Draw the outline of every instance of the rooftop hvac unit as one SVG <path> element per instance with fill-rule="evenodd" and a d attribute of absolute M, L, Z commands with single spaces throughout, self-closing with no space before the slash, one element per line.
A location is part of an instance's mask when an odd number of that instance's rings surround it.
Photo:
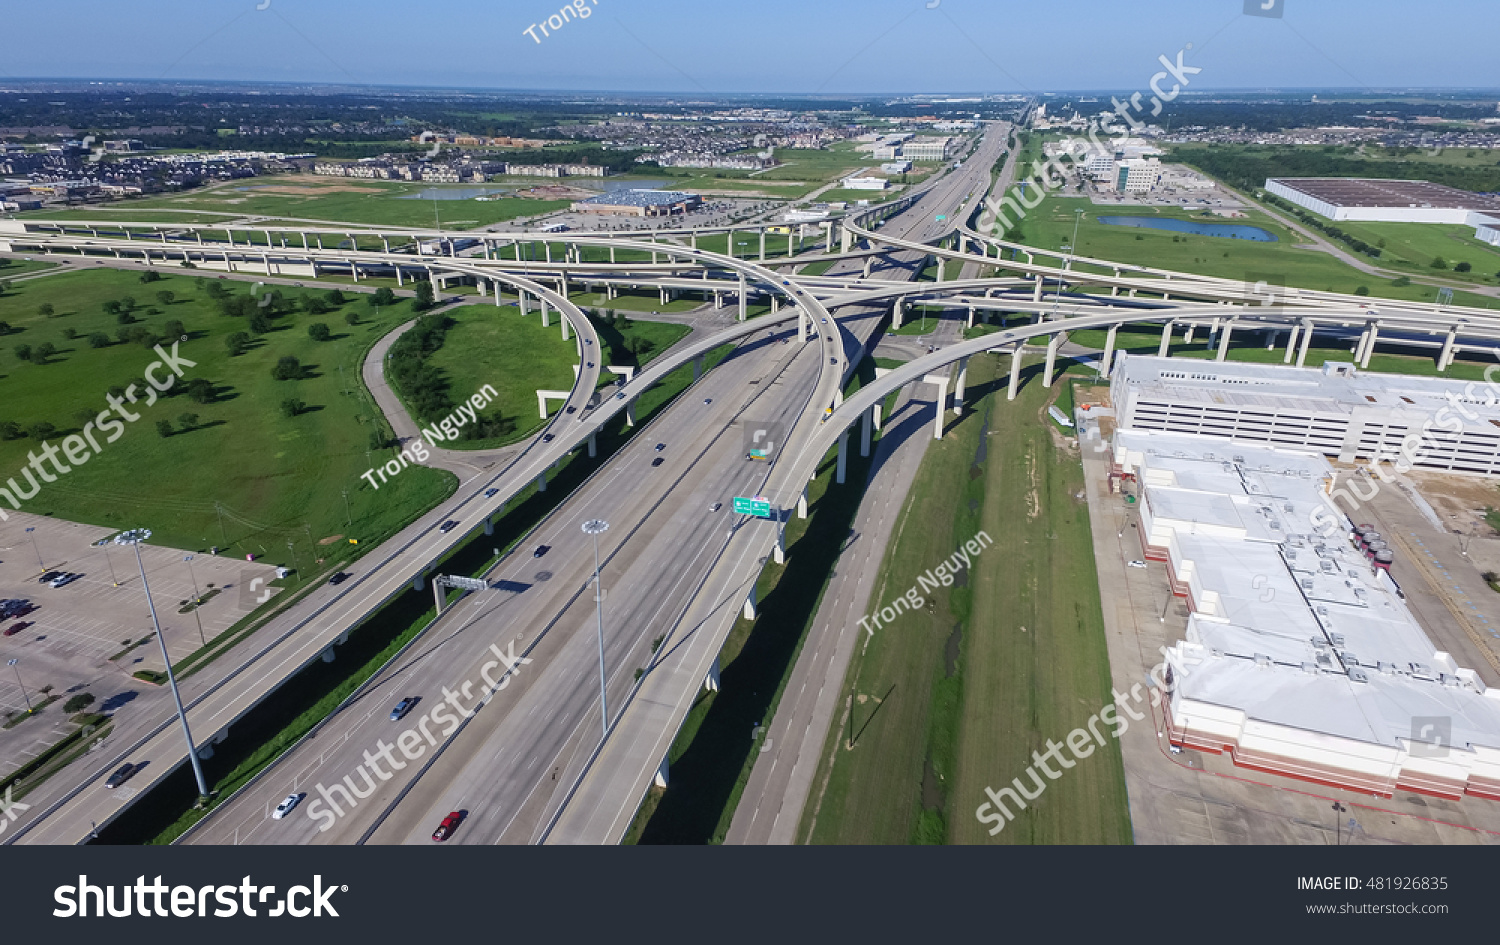
<path fill-rule="evenodd" d="M 1309 591 L 1313 590 L 1313 581 L 1310 577 L 1301 579 L 1301 585 L 1304 590 Z"/>
<path fill-rule="evenodd" d="M 1349 678 L 1352 682 L 1361 683 L 1368 683 L 1368 677 L 1364 670 L 1356 666 L 1349 667 L 1348 674 Z"/>
<path fill-rule="evenodd" d="M 1340 654 L 1341 660 L 1346 667 L 1352 667 L 1360 665 L 1360 661 L 1356 655 L 1350 652 L 1345 651 Z"/>
<path fill-rule="evenodd" d="M 1256 653 L 1253 658 L 1255 663 L 1258 667 L 1269 668 L 1273 665 L 1272 658 L 1268 655 Z"/>
<path fill-rule="evenodd" d="M 1425 664 L 1417 662 L 1413 662 L 1408 665 L 1413 676 L 1429 678 L 1432 676 L 1432 669 Z"/>
<path fill-rule="evenodd" d="M 1439 681 L 1444 687 L 1453 688 L 1458 688 L 1462 687 L 1463 683 L 1457 676 L 1443 672 L 1439 677 Z"/>
<path fill-rule="evenodd" d="M 1333 646 L 1338 647 L 1342 647 L 1345 642 L 1344 634 L 1335 632 L 1329 634 L 1329 638 Z M 1326 612 L 1326 608 L 1320 608 L 1320 611 Z"/>
<path fill-rule="evenodd" d="M 1311 675 L 1317 675 L 1319 671 L 1318 665 L 1314 662 L 1305 662 L 1301 664 L 1304 674 Z"/>
<path fill-rule="evenodd" d="M 1383 675 L 1395 675 L 1399 672 L 1396 664 L 1388 661 L 1379 661 L 1377 664 L 1378 671 Z"/>

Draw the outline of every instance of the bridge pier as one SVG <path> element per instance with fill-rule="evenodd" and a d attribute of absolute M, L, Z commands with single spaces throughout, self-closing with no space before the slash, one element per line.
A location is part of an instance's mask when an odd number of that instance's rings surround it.
<path fill-rule="evenodd" d="M 486 517 L 483 521 L 483 534 L 487 536 L 493 535 L 494 531 L 494 524 L 493 517 Z"/>
<path fill-rule="evenodd" d="M 1100 364 L 1100 375 L 1104 377 L 1108 376 L 1110 372 L 1110 366 L 1118 328 L 1118 324 L 1112 324 L 1108 330 L 1106 339 L 1106 343 Z"/>
<path fill-rule="evenodd" d="M 1368 368 L 1371 355 L 1372 355 L 1378 338 L 1379 326 L 1379 322 L 1372 322 L 1368 329 L 1368 338 L 1365 344 L 1365 348 L 1359 363 L 1360 368 Z"/>
<path fill-rule="evenodd" d="M 747 283 L 745 274 L 742 270 L 739 274 L 739 288 L 738 321 L 744 322 L 747 317 Z"/>
<path fill-rule="evenodd" d="M 1008 394 L 1008 400 L 1015 400 L 1018 392 L 1023 346 L 1021 342 L 1017 342 L 1011 353 L 1012 357 L 1009 379 Z"/>
<path fill-rule="evenodd" d="M 799 520 L 808 518 L 808 508 L 807 487 L 805 484 L 803 489 L 799 495 L 796 508 Z"/>
<path fill-rule="evenodd" d="M 742 612 L 744 619 L 755 620 L 757 615 L 757 605 L 758 601 L 756 587 L 752 581 L 748 595 L 744 602 Z"/>
<path fill-rule="evenodd" d="M 840 434 L 836 464 L 836 483 L 841 484 L 845 483 L 847 462 L 848 431 L 847 429 Z"/>
<path fill-rule="evenodd" d="M 778 565 L 784 565 L 786 560 L 785 554 L 786 550 L 784 529 L 782 527 L 780 519 L 781 511 L 778 509 L 776 544 L 773 548 L 773 561 Z"/>
<path fill-rule="evenodd" d="M 1191 344 L 1192 342 L 1195 327 L 1192 323 L 1188 324 L 1184 334 L 1184 344 Z"/>
<path fill-rule="evenodd" d="M 1303 319 L 1303 336 L 1296 361 L 1296 367 L 1304 367 L 1305 361 L 1310 345 L 1312 339 L 1313 329 L 1313 322 L 1309 319 Z"/>
<path fill-rule="evenodd" d="M 545 492 L 547 488 L 547 471 L 543 470 L 536 479 L 538 492 Z"/>
<path fill-rule="evenodd" d="M 446 594 L 444 586 L 433 580 L 432 587 L 435 603 L 436 616 L 441 617 L 444 611 Z"/>
<path fill-rule="evenodd" d="M 1173 327 L 1176 322 L 1169 320 L 1163 325 L 1157 356 L 1160 357 L 1169 357 Z"/>
<path fill-rule="evenodd" d="M 966 328 L 974 328 L 974 323 L 976 310 L 974 306 L 970 305 L 968 309 Z"/>
<path fill-rule="evenodd" d="M 558 310 L 559 318 L 561 329 L 561 336 L 563 341 L 571 340 L 570 328 L 570 324 L 568 319 L 561 309 Z"/>
<path fill-rule="evenodd" d="M 893 312 L 893 321 L 892 330 L 899 330 L 904 324 L 906 301 L 905 297 L 899 297 L 894 301 Z"/>
<path fill-rule="evenodd" d="M 1047 347 L 1043 381 L 1043 387 L 1051 388 L 1053 382 L 1057 351 L 1066 338 L 1066 332 L 1059 332 L 1050 339 Z"/>
<path fill-rule="evenodd" d="M 864 260 L 862 278 L 868 280 L 871 276 L 873 257 L 871 256 L 866 256 Z"/>
<path fill-rule="evenodd" d="M 626 427 L 634 427 L 636 423 L 636 399 L 632 398 L 627 402 L 625 411 L 626 415 Z"/>
<path fill-rule="evenodd" d="M 968 358 L 964 358 L 959 361 L 953 403 L 953 411 L 955 415 L 962 415 L 967 375 Z"/>
<path fill-rule="evenodd" d="M 425 575 L 419 573 L 412 579 L 412 589 L 416 591 L 421 591 L 425 589 Z"/>
<path fill-rule="evenodd" d="M 1222 326 L 1218 349 L 1215 361 L 1222 362 L 1226 360 L 1232 334 L 1236 324 L 1236 319 L 1230 319 Z"/>
<path fill-rule="evenodd" d="M 664 789 L 668 786 L 669 774 L 669 759 L 664 757 L 654 777 L 653 783 L 658 787 Z"/>
<path fill-rule="evenodd" d="M 708 691 L 715 692 L 720 691 L 721 681 L 721 674 L 719 658 L 716 656 L 704 681 L 703 688 Z"/>
<path fill-rule="evenodd" d="M 872 417 L 874 432 L 882 432 L 882 410 L 883 404 L 877 403 L 872 406 Z"/>
<path fill-rule="evenodd" d="M 862 414 L 861 430 L 860 453 L 861 457 L 868 457 L 870 453 L 872 434 L 872 425 L 873 421 L 872 412 L 868 410 Z"/>
<path fill-rule="evenodd" d="M 936 403 L 935 417 L 933 433 L 934 439 L 941 439 L 943 434 L 944 420 L 947 404 L 948 377 L 930 374 L 923 377 L 923 383 L 930 384 L 938 388 Z"/>
<path fill-rule="evenodd" d="M 595 458 L 597 455 L 596 433 L 591 433 L 587 440 L 587 455 L 591 458 Z"/>
<path fill-rule="evenodd" d="M 1446 371 L 1447 367 L 1451 364 L 1455 354 L 1456 329 L 1450 330 L 1447 335 L 1439 356 L 1436 369 L 1440 372 Z"/>
<path fill-rule="evenodd" d="M 1043 279 L 1040 273 L 1035 276 L 1035 282 L 1033 294 L 1033 302 L 1039 302 L 1042 300 L 1043 288 Z"/>
<path fill-rule="evenodd" d="M 1283 363 L 1290 364 L 1297 348 L 1297 341 L 1302 328 L 1302 324 L 1296 323 L 1289 332 L 1286 351 L 1284 356 Z"/>
<path fill-rule="evenodd" d="M 764 262 L 766 258 L 766 230 L 762 227 L 759 231 L 759 261 Z"/>

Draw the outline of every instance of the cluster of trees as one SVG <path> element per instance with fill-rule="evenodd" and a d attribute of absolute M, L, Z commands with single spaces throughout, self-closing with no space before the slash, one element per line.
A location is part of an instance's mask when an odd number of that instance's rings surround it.
<path fill-rule="evenodd" d="M 1467 191 L 1490 192 L 1500 190 L 1500 166 L 1489 166 L 1364 159 L 1357 156 L 1352 148 L 1333 146 L 1320 148 L 1269 146 L 1210 146 L 1178 148 L 1169 159 L 1188 163 L 1241 189 L 1261 189 L 1269 177 L 1355 177 L 1404 180 L 1421 179 Z"/>
<path fill-rule="evenodd" d="M 1380 240 L 1376 246 L 1372 246 L 1365 241 L 1346 233 L 1340 228 L 1325 221 L 1317 215 L 1311 213 L 1296 205 L 1270 194 L 1264 194 L 1263 198 L 1267 203 L 1295 216 L 1306 225 L 1318 230 L 1333 239 L 1339 240 L 1355 251 L 1377 259 L 1382 255 L 1385 240 Z"/>
<path fill-rule="evenodd" d="M 633 327 L 634 323 L 625 313 L 611 310 L 595 309 L 592 314 L 591 319 L 597 327 L 602 327 L 606 330 L 601 332 L 601 342 L 608 347 L 611 363 L 621 363 L 627 360 L 627 354 L 638 367 L 643 358 L 655 349 L 655 342 L 649 339 L 637 336 L 626 339 L 622 333 Z"/>
<path fill-rule="evenodd" d="M 393 344 L 388 354 L 388 376 L 410 405 L 420 422 L 438 421 L 454 407 L 449 391 L 447 379 L 427 361 L 428 357 L 442 347 L 448 330 L 455 322 L 445 315 L 429 314 L 423 316 Z"/>

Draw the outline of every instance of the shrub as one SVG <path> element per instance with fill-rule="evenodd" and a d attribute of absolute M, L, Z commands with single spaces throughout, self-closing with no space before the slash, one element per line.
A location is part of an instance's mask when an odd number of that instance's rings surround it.
<path fill-rule="evenodd" d="M 264 310 L 257 309 L 249 318 L 249 326 L 251 331 L 257 334 L 265 334 L 271 330 L 271 326 L 269 317 Z"/>
<path fill-rule="evenodd" d="M 380 287 L 369 298 L 370 304 L 378 306 L 383 305 L 388 306 L 393 304 L 397 301 L 394 291 L 388 287 Z"/>
<path fill-rule="evenodd" d="M 1391 281 L 1391 285 L 1395 287 L 1406 287 L 1411 285 L 1411 279 L 1407 276 L 1402 275 Z"/>
<path fill-rule="evenodd" d="M 295 398 L 287 398 L 280 403 L 281 410 L 284 416 L 288 418 L 293 418 L 297 416 L 306 409 L 306 405 L 302 400 Z"/>
<path fill-rule="evenodd" d="M 41 421 L 31 425 L 28 430 L 28 434 L 31 438 L 39 441 L 54 436 L 57 432 L 55 426 L 45 421 Z"/>
<path fill-rule="evenodd" d="M 232 356 L 237 356 L 243 353 L 248 348 L 250 341 L 249 335 L 245 332 L 235 332 L 225 338 L 226 347 Z"/>
<path fill-rule="evenodd" d="M 50 342 L 45 342 L 34 349 L 31 353 L 31 360 L 38 365 L 47 363 L 48 359 L 58 352 L 54 344 Z"/>
<path fill-rule="evenodd" d="M 327 291 L 324 297 L 329 305 L 337 307 L 343 305 L 347 300 L 341 290 L 334 288 Z"/>
<path fill-rule="evenodd" d="M 326 323 L 317 322 L 308 326 L 308 333 L 311 339 L 318 342 L 328 341 L 331 337 L 331 332 L 329 327 Z"/>
<path fill-rule="evenodd" d="M 354 310 L 350 310 L 345 315 L 345 323 L 350 326 L 355 326 L 359 324 L 359 317 L 358 312 Z"/>
<path fill-rule="evenodd" d="M 194 403 L 205 404 L 212 403 L 215 398 L 214 385 L 209 380 L 202 378 L 193 378 L 187 383 L 186 390 L 188 396 Z"/>
<path fill-rule="evenodd" d="M 111 343 L 109 338 L 104 332 L 93 332 L 88 337 L 88 341 L 91 347 L 96 348 L 101 348 L 108 347 Z"/>
<path fill-rule="evenodd" d="M 163 438 L 170 437 L 173 433 L 173 428 L 171 422 L 165 419 L 161 419 L 156 422 L 156 428 L 159 435 Z"/>
<path fill-rule="evenodd" d="M 43 317 L 50 318 L 55 316 L 55 307 L 50 303 L 44 303 L 38 307 L 38 314 Z"/>
<path fill-rule="evenodd" d="M 1472 269 L 1472 264 L 1466 261 L 1460 261 L 1453 268 L 1455 272 L 1464 273 L 1469 273 Z"/>
<path fill-rule="evenodd" d="M 199 415 L 189 412 L 185 412 L 179 416 L 178 423 L 184 431 L 196 429 L 199 423 Z"/>
<path fill-rule="evenodd" d="M 157 293 L 156 297 L 163 306 L 170 306 L 175 300 L 175 293 L 169 290 L 164 290 Z"/>
<path fill-rule="evenodd" d="M 95 699 L 90 693 L 79 693 L 66 701 L 63 707 L 63 711 L 68 714 L 73 714 L 81 711 L 93 703 Z"/>
<path fill-rule="evenodd" d="M 142 273 L 139 278 L 139 282 L 143 284 L 147 284 L 158 281 L 161 279 L 160 275 L 154 271 L 149 270 Z"/>
<path fill-rule="evenodd" d="M 167 340 L 175 340 L 184 337 L 187 333 L 185 326 L 182 321 L 174 319 L 168 321 L 164 328 L 164 335 Z"/>
<path fill-rule="evenodd" d="M 122 308 L 121 310 L 117 311 L 115 315 L 117 323 L 121 325 L 128 325 L 136 322 L 137 318 L 129 311 Z"/>
<path fill-rule="evenodd" d="M 1446 270 L 1448 266 L 1447 262 L 1440 256 L 1434 258 L 1430 264 L 1431 268 L 1442 270 Z"/>
<path fill-rule="evenodd" d="M 1356 289 L 1354 294 L 1358 296 L 1368 296 L 1370 293 L 1369 287 L 1360 284 Z"/>
<path fill-rule="evenodd" d="M 0 440 L 14 440 L 22 438 L 26 435 L 18 423 L 12 421 L 0 421 Z"/>
<path fill-rule="evenodd" d="M 32 353 L 32 349 L 30 345 L 23 344 L 15 346 L 14 353 L 18 360 L 25 361 L 30 360 Z"/>
<path fill-rule="evenodd" d="M 78 336 L 78 331 L 71 327 L 63 329 L 63 337 L 68 340 L 75 340 Z"/>

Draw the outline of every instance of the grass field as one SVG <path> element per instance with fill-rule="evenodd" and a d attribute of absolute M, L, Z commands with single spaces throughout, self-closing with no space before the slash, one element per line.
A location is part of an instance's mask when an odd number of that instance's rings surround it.
<path fill-rule="evenodd" d="M 1109 673 L 1086 505 L 1074 496 L 1084 486 L 1077 458 L 1061 451 L 1041 416 L 1052 392 L 1040 387 L 1036 363 L 1025 368 L 1026 385 L 1014 404 L 988 394 L 1003 388 L 999 358 L 985 355 L 970 362 L 972 413 L 931 448 L 919 472 L 869 606 L 872 612 L 890 603 L 982 529 L 995 541 L 949 589 L 920 590 L 925 602 L 878 629 L 853 659 L 844 709 L 829 735 L 799 836 L 814 843 L 1129 843 L 1131 834 L 1121 760 L 1113 743 L 1057 782 L 994 839 L 974 816 L 988 786 L 999 787 L 1024 774 L 1034 751 L 1068 732 L 1109 700 Z"/>
<path fill-rule="evenodd" d="M 145 219 L 139 211 L 195 211 L 408 227 L 434 227 L 439 220 L 444 227 L 481 226 L 525 216 L 539 215 L 568 207 L 569 201 L 551 201 L 509 197 L 491 201 L 466 200 L 440 201 L 401 198 L 427 190 L 476 185 L 445 185 L 294 175 L 231 182 L 181 194 L 131 198 L 108 205 L 111 215 L 120 214 L 122 219 Z M 98 207 L 59 212 L 48 210 L 32 211 L 21 216 L 86 218 L 98 215 Z M 175 214 L 159 219 L 178 222 L 182 216 Z"/>
<path fill-rule="evenodd" d="M 1391 279 L 1359 272 L 1322 251 L 1296 247 L 1301 238 L 1259 211 L 1252 210 L 1248 218 L 1229 221 L 1175 208 L 1095 206 L 1085 198 L 1049 197 L 1020 223 L 1021 238 L 1007 232 L 1006 239 L 1018 239 L 1034 246 L 1055 249 L 1071 242 L 1076 209 L 1086 210 L 1078 231 L 1079 255 L 1253 282 L 1264 278 L 1283 285 L 1350 294 L 1365 285 L 1372 296 L 1415 301 L 1435 301 L 1437 289 L 1424 285 L 1392 286 Z M 1099 224 L 1099 215 L 1152 216 L 1163 218 L 1245 223 L 1263 228 L 1278 236 L 1277 242 L 1253 242 L 1239 239 L 1171 233 L 1167 231 Z M 1496 307 L 1497 299 L 1456 291 L 1454 304 Z M 1428 269 L 1425 274 L 1444 276 L 1439 271 Z"/>
<path fill-rule="evenodd" d="M 231 358 L 224 337 L 248 329 L 244 319 L 220 316 L 192 277 L 174 275 L 144 286 L 135 273 L 97 270 L 20 283 L 0 301 L 0 318 L 15 327 L 0 352 L 0 421 L 53 424 L 52 443 L 84 426 L 81 414 L 105 410 L 110 387 L 143 386 L 142 374 L 158 355 L 143 345 L 117 343 L 94 349 L 85 339 L 96 331 L 115 337 L 117 320 L 100 309 L 104 301 L 133 295 L 142 305 L 139 323 L 160 334 L 167 320 L 181 320 L 188 335 L 179 352 L 196 363 L 161 401 L 132 411 L 141 416 L 112 445 L 100 438 L 101 452 L 21 505 L 24 510 L 107 526 L 148 525 L 161 543 L 192 549 L 222 548 L 287 558 L 286 541 L 292 539 L 304 564 L 314 555 L 308 543 L 339 534 L 367 538 L 390 533 L 446 495 L 452 486 L 448 473 L 412 468 L 381 489 L 379 501 L 359 474 L 388 456 L 366 454 L 371 431 L 382 425 L 361 384 L 359 366 L 365 351 L 380 336 L 412 316 L 408 301 L 374 311 L 359 299 L 326 316 L 282 316 L 240 356 Z M 31 437 L 0 441 L 0 475 L 15 476 L 41 442 Z M 298 357 L 310 373 L 302 380 L 274 381 L 270 370 L 284 354 Z M 41 365 L 19 361 L 13 347 L 51 342 L 59 352 Z M 191 378 L 209 379 L 217 393 L 213 403 L 195 404 L 182 391 Z M 321 343 L 310 340 L 306 326 L 316 319 L 333 327 L 333 340 Z M 284 417 L 279 406 L 287 398 L 301 399 L 310 408 L 296 417 Z M 163 438 L 155 428 L 159 420 L 169 421 L 176 432 Z M 342 312 L 358 311 L 361 324 L 345 326 Z M 184 432 L 181 416 L 198 414 L 197 426 Z M 167 306 L 156 300 L 159 291 L 172 291 L 177 298 Z M 37 309 L 46 302 L 55 306 L 56 317 L 44 318 Z M 317 555 L 331 554 L 347 545 L 316 546 Z M 343 489 L 348 489 L 353 525 L 347 523 Z M 246 292 L 246 283 L 224 281 L 233 293 Z"/>

